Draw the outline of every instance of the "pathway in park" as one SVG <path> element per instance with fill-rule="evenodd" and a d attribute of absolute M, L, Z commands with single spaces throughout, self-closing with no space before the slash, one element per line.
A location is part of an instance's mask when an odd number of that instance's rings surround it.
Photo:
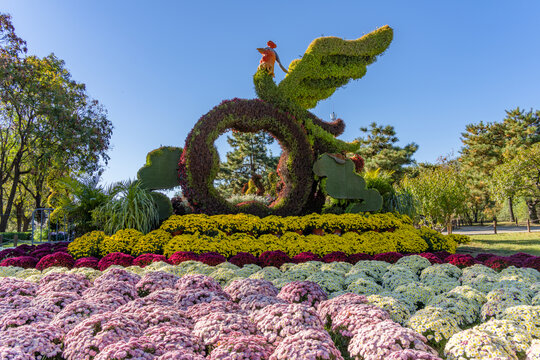
<path fill-rule="evenodd" d="M 493 225 L 486 225 L 482 226 L 476 225 L 478 226 L 464 226 L 454 230 L 453 232 L 454 234 L 473 235 L 494 234 Z M 503 226 L 497 225 L 497 233 L 527 232 L 527 226 Z M 531 232 L 540 232 L 540 226 L 531 226 Z M 442 233 L 446 234 L 446 230 Z"/>

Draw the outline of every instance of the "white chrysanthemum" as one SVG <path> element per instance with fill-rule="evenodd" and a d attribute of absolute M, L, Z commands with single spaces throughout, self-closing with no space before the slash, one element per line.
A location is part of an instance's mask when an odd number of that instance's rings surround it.
<path fill-rule="evenodd" d="M 0 267 L 0 278 L 3 277 L 16 277 L 16 274 L 21 271 L 24 271 L 24 269 L 20 267 L 12 266 L 8 266 L 6 267 Z"/>
<path fill-rule="evenodd" d="M 456 279 L 460 278 L 462 274 L 462 270 L 458 268 L 458 267 L 448 263 L 443 264 L 435 264 L 422 270 L 420 277 L 420 281 L 428 277 L 437 276 L 445 276 Z"/>
<path fill-rule="evenodd" d="M 422 283 L 429 287 L 437 295 L 450 291 L 455 288 L 461 285 L 460 281 L 446 276 L 433 276 L 422 279 Z"/>
<path fill-rule="evenodd" d="M 267 266 L 269 267 L 265 267 L 249 276 L 249 278 L 258 279 L 268 280 L 271 281 L 282 277 L 282 273 L 278 268 L 271 266 Z"/>
<path fill-rule="evenodd" d="M 392 320 L 403 325 L 410 318 L 411 314 L 408 305 L 404 302 L 392 297 L 382 296 L 377 294 L 368 296 L 368 301 L 372 304 L 377 306 L 381 308 L 389 313 Z"/>
<path fill-rule="evenodd" d="M 419 255 L 411 255 L 409 256 L 405 256 L 399 259 L 394 265 L 400 265 L 405 266 L 412 270 L 412 271 L 418 275 L 426 268 L 432 266 L 429 260 Z"/>
<path fill-rule="evenodd" d="M 540 306 L 519 305 L 519 306 L 510 307 L 505 310 L 500 317 L 500 319 L 505 320 L 511 320 L 527 328 L 527 329 L 533 338 L 540 339 Z"/>
<path fill-rule="evenodd" d="M 330 271 L 337 272 L 342 274 L 346 274 L 352 267 L 353 266 L 349 263 L 340 261 L 333 261 L 335 262 L 327 263 L 323 263 L 320 268 L 321 271 Z"/>
<path fill-rule="evenodd" d="M 346 290 L 353 293 L 361 295 L 372 295 L 381 293 L 383 291 L 383 287 L 374 282 L 363 278 L 359 278 L 353 282 L 348 286 Z"/>
<path fill-rule="evenodd" d="M 226 267 L 222 267 L 220 268 L 216 268 L 213 272 L 208 275 L 209 276 L 215 279 L 220 285 L 225 286 L 234 278 L 238 276 L 235 270 L 231 268 Z"/>
<path fill-rule="evenodd" d="M 410 303 L 414 304 L 416 308 L 423 308 L 435 295 L 434 291 L 420 282 L 410 282 L 410 283 L 398 286 L 393 291 L 398 297 L 407 299 Z"/>
<path fill-rule="evenodd" d="M 330 293 L 344 290 L 343 276 L 341 276 L 331 271 L 319 271 L 309 276 L 306 280 L 314 282 L 320 285 L 326 293 Z"/>
<path fill-rule="evenodd" d="M 532 341 L 531 335 L 525 327 L 511 320 L 491 320 L 487 322 L 476 326 L 475 329 L 503 338 L 509 342 L 512 348 L 520 358 L 523 358 Z"/>
<path fill-rule="evenodd" d="M 426 307 L 411 316 L 406 325 L 410 328 L 424 335 L 428 340 L 428 344 L 438 349 L 443 348 L 447 341 L 455 334 L 463 330 L 459 326 L 457 319 L 450 313 L 443 309 L 431 307 Z"/>
<path fill-rule="evenodd" d="M 494 359 L 517 360 L 519 359 L 507 340 L 472 328 L 467 330 L 462 331 L 452 336 L 445 347 L 444 354 L 448 360 L 475 360 Z"/>
<path fill-rule="evenodd" d="M 415 282 L 419 280 L 418 276 L 414 273 L 408 268 L 404 266 L 396 266 L 394 265 L 389 268 L 387 272 L 383 275 L 382 280 L 383 287 L 388 290 L 393 290 L 401 285 L 405 285 L 411 282 Z"/>

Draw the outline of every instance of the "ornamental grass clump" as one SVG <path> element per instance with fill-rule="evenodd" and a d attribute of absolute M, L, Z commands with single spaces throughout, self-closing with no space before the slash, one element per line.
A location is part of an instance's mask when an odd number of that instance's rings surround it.
<path fill-rule="evenodd" d="M 0 349 L 5 348 L 11 349 L 16 351 L 10 351 L 0 350 L 0 358 L 8 360 L 22 360 L 45 359 L 54 359 L 59 358 L 62 354 L 62 340 L 63 334 L 61 330 L 55 326 L 44 323 L 38 323 L 34 324 L 13 328 L 0 332 Z"/>
<path fill-rule="evenodd" d="M 225 292 L 229 294 L 234 302 L 240 302 L 244 298 L 251 295 L 262 295 L 266 296 L 275 297 L 278 295 L 279 291 L 271 282 L 266 280 L 260 279 L 251 279 L 240 279 L 232 281 L 224 290 Z"/>
<path fill-rule="evenodd" d="M 348 348 L 351 358 L 357 360 L 363 359 L 368 360 L 384 360 L 393 352 L 408 349 L 418 350 L 437 355 L 436 351 L 426 344 L 427 339 L 422 335 L 410 329 L 403 327 L 389 319 L 381 322 L 366 325 L 356 331 L 350 342 Z"/>
<path fill-rule="evenodd" d="M 145 274 L 139 281 L 136 285 L 136 288 L 139 296 L 142 297 L 146 296 L 155 291 L 166 289 L 174 289 L 176 283 L 179 277 L 173 274 L 161 271 L 156 271 Z"/>
<path fill-rule="evenodd" d="M 277 345 L 284 339 L 297 333 L 303 330 L 314 329 L 323 330 L 323 325 L 314 308 L 299 304 L 274 304 L 265 307 L 251 315 L 251 319 L 256 325 L 259 332 L 272 344 Z"/>
<path fill-rule="evenodd" d="M 65 335 L 64 340 L 64 350 L 63 355 L 66 360 L 93 360 L 106 346 L 122 341 L 126 341 L 133 337 L 139 337 L 142 332 L 140 325 L 124 315 L 111 312 L 104 313 L 96 314 L 81 322 Z"/>
<path fill-rule="evenodd" d="M 460 332 L 452 336 L 445 347 L 444 354 L 447 360 L 457 360 L 466 359 L 470 360 L 493 359 L 518 360 L 517 356 L 509 342 L 503 338 L 472 328 Z"/>
<path fill-rule="evenodd" d="M 145 330 L 143 334 L 144 337 L 149 339 L 156 345 L 156 356 L 180 349 L 184 351 L 189 352 L 203 356 L 205 355 L 205 348 L 200 338 L 193 335 L 190 329 L 167 324 L 163 324 L 151 327 Z"/>
<path fill-rule="evenodd" d="M 224 339 L 234 334 L 234 336 L 243 335 L 257 335 L 257 327 L 247 316 L 235 313 L 228 314 L 220 312 L 216 312 L 207 315 L 199 319 L 195 324 L 193 330 L 193 334 L 201 339 L 204 345 L 214 347 L 218 345 Z"/>
<path fill-rule="evenodd" d="M 326 331 L 319 329 L 308 329 L 297 333 L 284 339 L 277 347 L 269 359 L 272 360 L 343 360 L 343 357 Z"/>
<path fill-rule="evenodd" d="M 302 304 L 316 308 L 321 301 L 327 300 L 327 295 L 321 287 L 316 283 L 309 281 L 295 281 L 289 283 L 282 287 L 277 297 L 287 301 L 290 303 Z"/>

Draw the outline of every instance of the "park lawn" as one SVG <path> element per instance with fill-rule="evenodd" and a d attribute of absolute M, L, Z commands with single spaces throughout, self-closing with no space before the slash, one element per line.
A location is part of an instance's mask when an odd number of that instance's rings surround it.
<path fill-rule="evenodd" d="M 537 256 L 540 256 L 540 232 L 537 231 L 529 233 L 524 232 L 516 233 L 506 233 L 483 235 L 471 235 L 471 242 L 465 245 L 460 245 L 457 251 L 459 253 L 471 254 L 473 256 L 479 253 L 491 253 L 502 256 L 510 255 L 518 252 L 522 252 Z"/>

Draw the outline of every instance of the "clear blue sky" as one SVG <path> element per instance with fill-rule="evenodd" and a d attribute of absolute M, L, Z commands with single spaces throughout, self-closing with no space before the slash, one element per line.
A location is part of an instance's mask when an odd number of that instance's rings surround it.
<path fill-rule="evenodd" d="M 432 162 L 442 155 L 457 154 L 461 146 L 460 134 L 468 123 L 503 120 L 504 110 L 518 107 L 540 109 L 540 1 L 456 0 L 394 1 L 142 1 L 0 0 L 0 11 L 10 13 L 18 34 L 28 42 L 29 53 L 44 56 L 52 52 L 64 60 L 74 79 L 86 84 L 89 94 L 105 106 L 114 125 L 109 164 L 103 178 L 107 183 L 134 177 L 149 151 L 162 145 L 183 146 L 187 134 L 199 118 L 224 98 L 255 98 L 252 81 L 260 56 L 256 49 L 273 40 L 284 65 L 303 54 L 312 39 L 324 35 L 355 39 L 387 23 L 394 29 L 394 40 L 387 52 L 368 68 L 366 76 L 337 91 L 331 98 L 320 103 L 313 111 L 327 121 L 332 111 L 345 120 L 347 127 L 341 139 L 351 140 L 360 135 L 359 128 L 372 122 L 393 125 L 402 145 L 413 141 L 420 145 L 415 160 Z M 276 67 L 277 81 L 284 77 Z M 222 138 L 217 147 L 225 152 Z"/>

